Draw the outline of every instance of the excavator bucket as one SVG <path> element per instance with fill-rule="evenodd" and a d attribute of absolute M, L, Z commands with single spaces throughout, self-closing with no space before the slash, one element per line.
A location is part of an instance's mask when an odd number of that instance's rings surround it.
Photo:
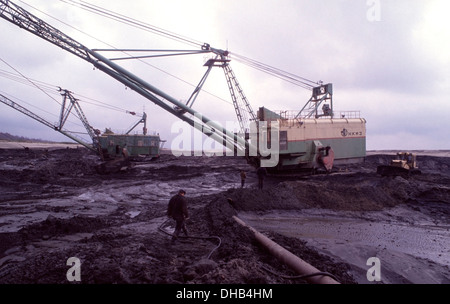
<path fill-rule="evenodd" d="M 318 157 L 318 162 L 325 168 L 327 172 L 331 172 L 332 168 L 333 168 L 334 158 L 334 152 L 332 148 L 328 146 L 326 147 L 320 148 L 319 151 L 320 153 Z"/>

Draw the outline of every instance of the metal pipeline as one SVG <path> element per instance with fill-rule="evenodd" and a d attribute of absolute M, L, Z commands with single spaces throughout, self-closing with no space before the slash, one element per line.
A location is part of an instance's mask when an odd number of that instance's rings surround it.
<path fill-rule="evenodd" d="M 273 255 L 282 262 L 284 263 L 301 275 L 308 275 L 313 274 L 321 272 L 311 265 L 307 263 L 292 253 L 273 241 L 256 230 L 252 227 L 248 225 L 243 221 L 236 216 L 233 216 L 233 218 L 236 222 L 252 231 L 257 241 L 267 249 Z M 313 276 L 305 278 L 309 283 L 316 284 L 338 284 L 340 283 L 328 276 L 318 275 L 320 276 Z"/>

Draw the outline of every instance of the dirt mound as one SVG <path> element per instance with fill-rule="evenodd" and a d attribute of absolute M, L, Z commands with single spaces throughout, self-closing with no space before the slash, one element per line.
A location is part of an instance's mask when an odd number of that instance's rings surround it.
<path fill-rule="evenodd" d="M 90 177 L 95 174 L 94 164 L 98 163 L 98 158 L 89 151 L 85 149 L 61 149 L 49 151 L 45 150 L 0 150 L 0 173 L 6 185 L 12 185 L 23 184 L 29 181 L 39 185 L 48 184 L 68 186 L 85 186 L 94 182 Z"/>
<path fill-rule="evenodd" d="M 400 177 L 392 179 L 383 179 L 376 176 L 360 174 L 356 176 L 334 176 L 326 178 L 322 178 L 315 183 L 305 182 L 293 182 L 289 184 L 292 192 L 298 200 L 302 201 L 309 207 L 325 208 L 335 210 L 344 210 L 361 211 L 378 210 L 395 206 L 395 205 L 405 203 L 410 197 L 409 193 L 413 190 L 408 182 Z M 358 195 L 353 194 L 358 193 Z"/>
<path fill-rule="evenodd" d="M 108 226 L 109 224 L 107 220 L 99 218 L 93 218 L 78 216 L 66 219 L 57 218 L 51 215 L 49 215 L 46 220 L 41 222 L 24 227 L 18 232 L 24 241 L 26 239 L 30 240 L 39 238 L 48 239 L 58 236 L 83 232 L 92 232 Z"/>
<path fill-rule="evenodd" d="M 0 258 L 3 257 L 6 250 L 14 246 L 20 245 L 24 245 L 37 240 L 46 240 L 60 236 L 84 232 L 92 232 L 108 226 L 109 225 L 108 221 L 97 218 L 91 218 L 79 216 L 66 219 L 57 218 L 51 215 L 50 215 L 44 221 L 26 226 L 15 233 L 0 233 Z"/>
<path fill-rule="evenodd" d="M 305 180 L 291 181 L 282 182 L 275 187 L 269 187 L 261 191 L 254 189 L 231 189 L 226 192 L 227 196 L 232 199 L 237 209 L 244 211 L 259 211 L 277 209 L 287 210 L 292 209 L 297 210 L 307 208 L 325 208 L 335 210 L 345 210 L 360 211 L 379 210 L 404 203 L 412 198 L 415 191 L 414 184 L 400 177 L 389 179 L 384 179 L 372 174 L 361 174 L 355 175 L 349 174 L 347 175 L 335 175 L 312 177 Z"/>

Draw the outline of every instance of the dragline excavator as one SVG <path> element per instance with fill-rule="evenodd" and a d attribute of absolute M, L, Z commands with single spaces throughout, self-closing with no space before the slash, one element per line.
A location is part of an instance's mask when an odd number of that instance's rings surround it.
<path fill-rule="evenodd" d="M 159 156 L 162 145 L 165 141 L 160 139 L 159 135 L 155 134 L 151 135 L 147 135 L 146 121 L 147 117 L 146 113 L 140 114 L 127 111 L 128 114 L 140 116 L 140 118 L 124 135 L 116 134 L 108 129 L 102 134 L 100 130 L 91 126 L 86 117 L 78 101 L 69 90 L 59 88 L 58 90 L 63 98 L 61 105 L 60 113 L 57 123 L 52 123 L 23 106 L 4 95 L 0 93 L 0 102 L 3 103 L 54 130 L 64 135 L 99 155 L 103 162 L 95 168 L 99 173 L 111 173 L 120 170 L 129 166 L 130 161 L 127 159 L 123 159 L 123 147 L 128 145 L 127 152 L 130 157 L 141 156 L 154 158 Z M 82 123 L 92 141 L 87 143 L 86 140 L 78 136 L 72 131 L 66 129 L 65 124 L 74 108 L 76 116 Z M 129 133 L 135 129 L 140 123 L 144 124 L 143 131 L 143 135 L 129 135 Z"/>
<path fill-rule="evenodd" d="M 92 64 L 95 68 L 107 74 L 126 86 L 221 144 L 239 156 L 245 156 L 252 165 L 268 167 L 272 171 L 326 168 L 330 172 L 333 164 L 359 162 L 365 158 L 365 120 L 352 113 L 335 115 L 332 100 L 333 89 L 331 84 L 316 83 L 308 87 L 312 92 L 312 96 L 301 111 L 292 115 L 287 111 L 275 112 L 262 107 L 255 113 L 251 108 L 236 77 L 231 69 L 228 51 L 213 48 L 204 42 L 200 50 L 179 52 L 188 54 L 197 53 L 209 53 L 215 57 L 206 62 L 207 71 L 190 97 L 186 104 L 164 92 L 117 64 L 115 59 L 108 59 L 103 54 L 108 51 L 125 52 L 137 50 L 103 49 L 90 49 L 12 2 L 5 0 L 0 0 L 0 17 L 14 24 Z M 240 133 L 229 130 L 191 108 L 213 66 L 223 68 L 240 128 Z"/>
<path fill-rule="evenodd" d="M 69 130 L 64 129 L 64 125 L 70 112 L 70 109 L 75 105 L 72 102 L 68 109 L 65 106 L 66 97 L 67 97 L 69 93 L 67 90 L 67 95 L 63 95 L 64 99 L 63 105 L 61 109 L 61 114 L 59 120 L 57 124 L 53 124 L 49 122 L 35 113 L 26 108 L 2 94 L 0 94 L 0 102 L 1 102 L 22 113 L 37 121 L 58 132 L 70 138 L 76 142 L 97 153 L 98 152 L 95 148 L 95 139 L 97 135 L 98 130 L 92 128 L 87 121 L 82 113 L 80 108 L 76 105 L 77 110 L 79 113 L 80 117 L 84 117 L 83 123 L 89 132 L 88 132 L 92 139 L 93 139 L 94 145 L 88 143 L 84 140 L 73 134 Z"/>
<path fill-rule="evenodd" d="M 19 6 L 10 1 L 0 0 L 0 17 L 24 29 L 53 44 L 54 44 L 92 64 L 95 68 L 107 74 L 167 111 L 185 121 L 208 136 L 221 143 L 225 143 L 229 147 L 234 147 L 243 151 L 249 148 L 249 143 L 244 139 L 225 129 L 200 113 L 192 109 L 193 108 L 180 102 L 175 98 L 158 89 L 100 54 L 101 50 L 92 50 L 81 44 L 44 21 L 35 16 Z M 215 52 L 222 57 L 223 51 L 213 49 L 206 45 L 201 51 L 207 53 Z"/>

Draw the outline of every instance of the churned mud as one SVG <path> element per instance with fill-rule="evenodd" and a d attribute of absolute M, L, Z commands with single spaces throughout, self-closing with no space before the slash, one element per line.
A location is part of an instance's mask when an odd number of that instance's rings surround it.
<path fill-rule="evenodd" d="M 170 283 L 302 284 L 305 280 L 288 278 L 297 274 L 270 254 L 255 241 L 250 231 L 237 224 L 232 217 L 237 216 L 285 248 L 321 271 L 330 273 L 343 284 L 368 283 L 366 274 L 370 266 L 365 264 L 370 257 L 378 257 L 381 262 L 381 281 L 376 283 L 450 283 L 450 241 L 450 157 L 419 155 L 419 165 L 423 174 L 405 179 L 401 177 L 381 177 L 376 174 L 376 165 L 388 163 L 392 156 L 386 153 L 369 155 L 364 164 L 338 168 L 331 175 L 299 176 L 267 176 L 263 190 L 258 190 L 255 171 L 243 159 L 231 157 L 195 157 L 164 154 L 157 160 L 139 159 L 132 162 L 132 167 L 114 174 L 100 175 L 93 168 L 100 160 L 84 148 L 44 150 L 44 149 L 0 149 L 0 283 L 78 283 L 68 280 L 68 258 L 75 257 L 81 262 L 79 283 Z M 181 238 L 172 245 L 170 238 L 175 223 L 165 215 L 168 201 L 181 188 L 186 190 L 190 215 L 187 225 L 190 238 Z M 240 169 L 248 172 L 244 189 L 240 184 Z"/>

